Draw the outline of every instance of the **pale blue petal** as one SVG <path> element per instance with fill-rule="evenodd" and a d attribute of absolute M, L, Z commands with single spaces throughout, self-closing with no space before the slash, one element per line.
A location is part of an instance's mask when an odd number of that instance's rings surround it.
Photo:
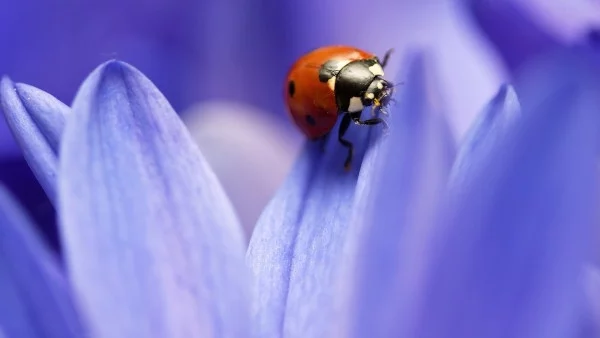
<path fill-rule="evenodd" d="M 361 162 L 371 133 L 380 133 L 383 126 L 369 127 L 351 125 L 347 136 L 357 146 L 351 172 L 345 172 L 343 167 L 346 151 L 337 140 L 338 121 L 326 146 L 325 152 L 321 151 L 319 142 L 307 144 L 285 182 L 265 209 L 258 221 L 249 245 L 247 260 L 253 271 L 255 279 L 252 337 L 322 337 L 331 317 L 334 288 L 333 282 L 341 261 L 341 255 L 352 210 L 352 203 Z"/>
<path fill-rule="evenodd" d="M 57 161 L 60 139 L 64 128 L 66 116 L 70 113 L 70 108 L 49 94 L 31 86 L 19 83 L 15 84 L 7 77 L 3 77 L 0 81 L 0 106 L 14 137 L 22 149 L 24 157 L 51 201 L 56 204 Z"/>
<path fill-rule="evenodd" d="M 100 337 L 243 337 L 249 330 L 247 289 L 250 283 L 244 262 L 244 242 L 241 227 L 226 195 L 183 124 L 162 94 L 142 73 L 125 63 L 110 61 L 97 68 L 84 82 L 73 104 L 73 116 L 67 125 L 62 143 L 59 182 L 61 224 L 67 262 L 75 285 L 88 312 L 94 333 Z"/>
<path fill-rule="evenodd" d="M 509 85 L 503 85 L 496 95 L 478 116 L 462 141 L 450 175 L 450 184 L 459 186 L 470 180 L 470 167 L 481 165 L 480 161 L 484 161 L 489 157 L 489 153 L 493 148 L 496 142 L 503 138 L 510 125 L 518 121 L 521 114 L 521 107 L 513 87 Z"/>
<path fill-rule="evenodd" d="M 553 338 L 572 337 L 581 332 L 581 274 L 584 264 L 593 258 L 591 248 L 597 245 L 596 233 L 598 197 L 597 150 L 600 98 L 600 77 L 592 56 L 576 50 L 557 54 L 520 74 L 516 85 L 522 105 L 523 112 L 518 122 L 509 124 L 501 137 L 496 139 L 495 130 L 487 131 L 494 141 L 491 147 L 479 148 L 476 164 L 462 168 L 463 183 L 452 185 L 446 211 L 441 216 L 426 277 L 422 282 L 423 291 L 415 305 L 414 335 L 421 337 L 472 337 Z"/>
<path fill-rule="evenodd" d="M 390 133 L 373 147 L 367 154 L 359 180 L 352 231 L 348 239 L 344 272 L 338 282 L 338 316 L 331 324 L 332 335 L 346 337 L 397 337 L 399 320 L 406 304 L 407 291 L 417 281 L 410 278 L 421 268 L 423 242 L 428 236 L 438 203 L 445 186 L 455 152 L 455 147 L 444 114 L 443 103 L 437 90 L 433 64 L 426 53 L 408 55 L 399 77 L 406 83 L 398 88 L 397 106 L 390 111 Z"/>
<path fill-rule="evenodd" d="M 584 323 L 581 337 L 596 337 L 600 336 L 600 270 L 597 265 L 588 264 L 583 271 L 582 278 L 583 292 L 585 299 L 585 303 L 584 310 L 585 312 L 583 317 Z"/>
<path fill-rule="evenodd" d="M 47 248 L 38 233 L 36 228 L 24 211 L 4 187 L 0 185 L 0 337 L 39 338 L 77 338 L 84 337 L 85 333 L 72 296 L 70 287 L 67 282 L 52 251 Z"/>

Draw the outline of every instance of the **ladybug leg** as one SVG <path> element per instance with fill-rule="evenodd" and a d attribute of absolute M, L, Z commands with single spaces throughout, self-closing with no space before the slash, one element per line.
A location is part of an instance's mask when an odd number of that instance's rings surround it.
<path fill-rule="evenodd" d="M 360 120 L 360 112 L 358 113 L 349 114 L 353 122 L 357 125 L 372 125 L 383 124 L 385 129 L 389 128 L 388 127 L 387 123 L 382 119 L 377 117 L 365 120 Z"/>
<path fill-rule="evenodd" d="M 341 144 L 348 149 L 348 153 L 344 165 L 345 169 L 348 170 L 350 169 L 353 156 L 354 149 L 353 144 L 344 138 L 345 133 L 346 133 L 352 121 L 352 117 L 349 113 L 345 113 L 343 117 L 340 126 L 338 135 L 338 139 Z"/>
<path fill-rule="evenodd" d="M 385 68 L 388 62 L 390 57 L 394 50 L 393 48 L 391 49 L 389 49 L 385 54 L 381 63 L 381 65 L 384 69 Z"/>
<path fill-rule="evenodd" d="M 389 115 L 387 111 L 386 110 L 381 108 L 382 107 L 377 107 L 373 105 L 371 109 L 371 117 L 375 118 L 376 117 L 378 113 L 380 113 L 386 116 L 388 116 Z"/>

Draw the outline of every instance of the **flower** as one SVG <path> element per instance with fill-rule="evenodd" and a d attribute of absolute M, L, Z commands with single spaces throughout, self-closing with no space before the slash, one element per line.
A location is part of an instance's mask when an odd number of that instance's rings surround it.
<path fill-rule="evenodd" d="M 249 330 L 243 236 L 236 216 L 220 185 L 179 118 L 159 91 L 138 71 L 123 63 L 112 61 L 98 67 L 83 84 L 76 98 L 61 138 L 58 175 L 49 170 L 35 170 L 57 194 L 56 198 L 67 270 L 81 310 L 91 336 L 110 337 L 166 337 L 214 336 L 239 337 Z M 20 121 L 45 113 L 49 120 L 63 116 L 57 101 L 40 91 L 30 91 L 26 99 L 34 102 L 29 111 L 14 103 L 25 98 L 14 94 L 10 81 L 4 78 L 2 88 L 2 100 L 5 113 Z M 47 169 L 48 158 L 55 154 L 48 152 L 48 132 L 57 132 L 57 124 L 49 124 L 49 128 L 33 128 L 31 123 L 14 124 L 14 133 L 23 137 L 24 148 L 49 155 L 28 157 L 32 168 Z M 34 315 L 28 324 L 48 336 L 65 337 L 65 328 L 45 330 Z M 24 309 L 37 308 L 37 303 L 23 296 L 20 300 Z M 12 252 L 10 264 L 17 264 L 19 255 Z M 43 262 L 48 253 L 35 252 Z M 16 227 L 12 222 L 3 222 L 3 227 Z M 7 331 L 6 336 L 15 336 L 19 331 Z M 69 336 L 80 337 L 75 331 Z"/>
<path fill-rule="evenodd" d="M 357 0 L 350 0 L 342 7 L 316 0 L 299 3 L 264 2 L 264 7 L 258 8 L 241 1 L 208 1 L 200 4 L 189 0 L 155 1 L 150 3 L 140 0 L 122 2 L 111 0 L 74 6 L 69 3 L 40 3 L 36 0 L 23 0 L 5 4 L 0 18 L 0 42 L 9 53 L 0 54 L 0 73 L 9 74 L 13 79 L 36 85 L 66 103 L 70 104 L 81 79 L 102 60 L 113 57 L 125 60 L 135 65 L 154 81 L 184 119 L 192 104 L 200 103 L 239 104 L 252 106 L 237 114 L 261 114 L 257 119 L 268 119 L 287 135 L 301 136 L 282 112 L 281 79 L 294 59 L 307 50 L 324 44 L 345 43 L 361 47 L 379 54 L 393 46 L 399 51 L 417 43 L 435 52 L 441 90 L 446 94 L 445 103 L 454 135 L 462 135 L 476 113 L 496 90 L 499 82 L 505 78 L 503 71 L 491 56 L 494 52 L 468 24 L 455 2 L 441 1 L 437 2 L 381 0 L 371 6 L 381 26 L 374 30 L 370 20 L 349 20 L 364 3 Z M 53 208 L 40 187 L 35 183 L 4 122 L 0 118 L 0 178 L 24 205 L 52 242 L 57 242 Z M 223 168 L 211 163 L 237 209 L 249 209 L 239 215 L 245 225 L 252 224 L 265 199 L 248 199 L 230 186 L 237 184 L 235 175 L 227 175 L 240 164 L 234 162 Z M 532 34 L 518 34 L 505 47 L 517 50 L 534 44 L 525 39 Z M 508 16 L 500 27 L 515 26 L 515 21 L 529 19 L 522 15 Z M 259 189 L 250 182 L 258 181 L 249 171 L 244 187 L 247 191 Z M 400 58 L 399 54 L 391 59 L 389 73 L 395 73 Z M 279 184 L 282 176 L 270 173 L 270 187 Z M 557 24 L 576 16 L 563 10 Z M 286 156 L 285 163 L 290 163 L 296 148 Z M 468 67 L 455 67 L 462 63 L 472 65 Z M 214 158 L 206 153 L 210 163 Z M 255 172 L 264 170 L 257 165 Z"/>
<path fill-rule="evenodd" d="M 502 85 L 457 147 L 454 142 L 429 51 L 408 52 L 396 80 L 404 80 L 390 111 L 388 133 L 379 127 L 351 129 L 349 136 L 357 146 L 354 169 L 348 174 L 342 168 L 344 153 L 333 137 L 322 152 L 320 145 L 307 142 L 288 176 L 259 219 L 247 250 L 235 211 L 204 156 L 165 97 L 140 71 L 118 60 L 102 64 L 84 81 L 70 109 L 41 90 L 2 79 L 0 102 L 12 130 L 36 175 L 57 206 L 66 269 L 59 266 L 53 253 L 44 246 L 30 220 L 5 190 L 0 189 L 0 272 L 0 281 L 11 298 L 0 310 L 0 328 L 5 336 L 96 337 L 324 337 L 573 337 L 598 335 L 598 270 L 595 253 L 597 228 L 598 182 L 597 172 L 600 72 L 596 62 L 598 51 L 587 46 L 553 47 L 514 70 L 514 82 Z"/>
<path fill-rule="evenodd" d="M 253 234 L 246 259 L 252 275 L 245 273 L 241 228 L 221 186 L 166 99 L 139 71 L 124 63 L 112 60 L 98 67 L 83 84 L 69 114 L 57 108 L 63 105 L 39 90 L 30 89 L 28 109 L 23 109 L 8 78 L 2 81 L 2 100 L 5 113 L 27 123 L 11 124 L 24 149 L 48 155 L 28 157 L 33 168 L 47 168 L 50 133 L 59 131 L 61 123 L 42 124 L 35 119 L 43 111 L 58 118 L 67 115 L 58 158 L 58 175 L 37 169 L 40 179 L 55 187 L 67 271 L 74 298 L 68 292 L 49 303 L 43 298 L 19 298 L 15 306 L 48 311 L 77 300 L 55 328 L 38 323 L 39 311 L 20 320 L 53 336 L 64 336 L 66 331 L 89 330 L 93 336 L 187 336 L 319 337 L 330 334 L 342 337 L 384 336 L 477 337 L 505 333 L 513 337 L 574 336 L 581 328 L 581 311 L 589 306 L 581 302 L 583 267 L 592 262 L 596 194 L 597 118 L 594 113 L 600 81 L 590 49 L 562 49 L 523 72 L 515 85 L 502 87 L 456 152 L 446 123 L 427 54 L 417 53 L 408 57 L 400 77 L 406 82 L 391 112 L 389 133 L 355 128 L 349 136 L 358 144 L 357 165 L 349 175 L 341 169 L 343 153 L 332 139 L 323 154 L 318 144 L 308 143 L 283 186 L 265 210 Z M 21 212 L 4 192 L 2 228 L 8 241 L 23 237 L 35 245 L 13 247 L 5 262 L 14 265 L 26 256 L 33 271 L 45 278 L 51 274 L 39 264 L 53 257 L 40 246 Z M 68 319 L 81 317 L 82 328 L 67 328 Z M 44 284 L 52 291 L 63 285 L 48 278 Z M 66 273 L 55 267 L 51 273 Z"/>

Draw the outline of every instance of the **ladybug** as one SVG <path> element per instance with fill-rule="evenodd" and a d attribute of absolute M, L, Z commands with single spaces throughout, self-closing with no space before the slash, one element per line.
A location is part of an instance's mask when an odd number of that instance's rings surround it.
<path fill-rule="evenodd" d="M 382 61 L 375 55 L 354 47 L 341 45 L 321 47 L 302 56 L 296 61 L 288 72 L 285 87 L 286 102 L 290 115 L 295 123 L 309 140 L 326 139 L 334 127 L 339 116 L 343 115 L 338 134 L 338 141 L 349 150 L 344 165 L 348 171 L 352 161 L 354 146 L 344 136 L 352 122 L 358 125 L 374 125 L 384 122 L 381 118 L 375 117 L 377 112 L 387 105 L 392 95 L 393 84 L 385 79 L 383 69 L 389 60 L 392 50 L 387 51 Z M 373 107 L 373 115 L 371 119 L 361 120 L 361 114 L 365 107 Z"/>

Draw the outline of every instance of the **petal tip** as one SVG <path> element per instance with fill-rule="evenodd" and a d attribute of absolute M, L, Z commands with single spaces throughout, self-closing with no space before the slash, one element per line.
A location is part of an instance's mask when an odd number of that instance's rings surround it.
<path fill-rule="evenodd" d="M 11 78 L 7 75 L 2 75 L 0 78 L 0 84 L 12 83 L 12 82 Z"/>
<path fill-rule="evenodd" d="M 140 72 L 132 66 L 122 61 L 111 59 L 97 66 L 86 78 L 81 85 L 74 99 L 72 106 L 75 111 L 91 104 L 93 106 L 96 99 L 100 99 L 106 95 L 111 96 L 110 92 L 110 88 L 114 89 L 114 85 L 123 88 L 123 82 L 129 77 L 133 75 L 140 74 Z"/>
<path fill-rule="evenodd" d="M 3 75 L 0 79 L 0 100 L 3 100 L 3 98 L 6 94 L 7 91 L 14 90 L 15 86 L 13 82 L 8 75 Z"/>
<path fill-rule="evenodd" d="M 140 71 L 129 63 L 119 60 L 115 59 L 111 59 L 98 66 L 97 69 L 100 73 L 107 75 L 116 75 L 120 76 L 127 75 L 127 73 L 139 73 Z"/>
<path fill-rule="evenodd" d="M 509 114 L 512 116 L 520 112 L 520 103 L 518 95 L 514 87 L 511 84 L 505 83 L 500 86 L 498 91 L 495 95 L 490 102 L 490 106 L 502 106 L 507 114 Z M 496 110 L 497 113 L 501 110 Z"/>

